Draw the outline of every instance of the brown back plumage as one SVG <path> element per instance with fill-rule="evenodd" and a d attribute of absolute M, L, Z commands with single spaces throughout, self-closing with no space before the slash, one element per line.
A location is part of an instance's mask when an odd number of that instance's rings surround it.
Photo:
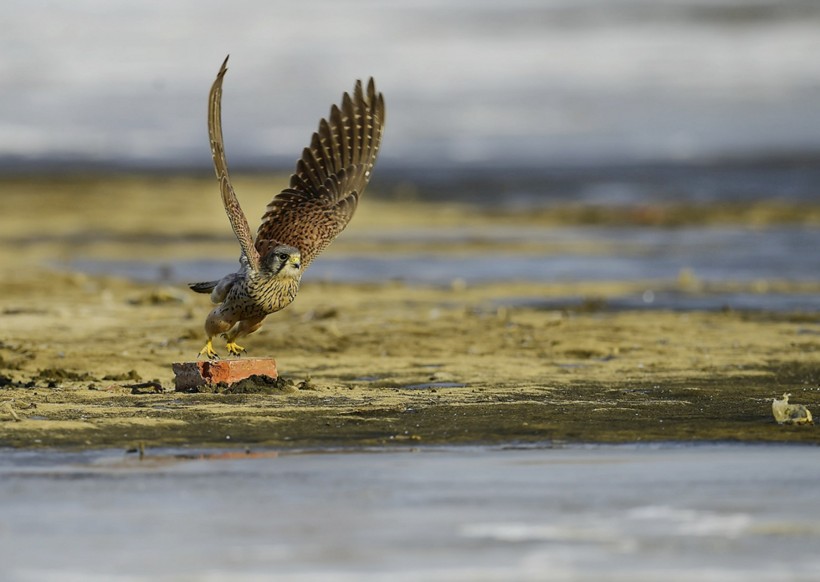
<path fill-rule="evenodd" d="M 385 118 L 385 106 L 382 94 L 376 92 L 374 81 L 370 78 L 365 94 L 361 81 L 357 81 L 352 96 L 347 93 L 343 95 L 341 107 L 332 106 L 328 120 L 322 119 L 317 132 L 313 134 L 310 147 L 304 149 L 288 187 L 274 197 L 267 207 L 257 234 L 255 248 L 261 255 L 280 242 L 300 249 L 304 268 L 342 232 L 354 214 L 360 197 L 369 181 L 377 156 L 382 137 Z"/>

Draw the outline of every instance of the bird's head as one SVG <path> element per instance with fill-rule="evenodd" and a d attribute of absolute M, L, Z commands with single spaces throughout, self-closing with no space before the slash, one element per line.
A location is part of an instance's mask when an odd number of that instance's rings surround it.
<path fill-rule="evenodd" d="M 269 275 L 277 277 L 283 277 L 296 278 L 301 275 L 301 255 L 299 250 L 293 247 L 286 245 L 277 245 L 261 257 L 261 270 Z"/>

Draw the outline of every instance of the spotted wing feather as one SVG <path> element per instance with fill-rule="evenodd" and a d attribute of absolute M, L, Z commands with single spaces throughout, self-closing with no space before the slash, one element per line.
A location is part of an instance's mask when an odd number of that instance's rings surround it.
<path fill-rule="evenodd" d="M 241 208 L 231 183 L 225 153 L 222 133 L 221 114 L 221 101 L 223 80 L 227 69 L 227 56 L 211 88 L 209 100 L 208 124 L 212 155 L 216 175 L 219 182 L 224 207 L 239 243 L 251 269 L 255 271 L 259 269 L 259 254 L 253 243 L 253 239 L 247 219 Z"/>
<path fill-rule="evenodd" d="M 341 233 L 354 214 L 358 201 L 370 179 L 382 138 L 385 116 L 384 100 L 382 94 L 376 92 L 372 77 L 365 90 L 361 81 L 357 81 L 352 95 L 344 93 L 341 106 L 333 105 L 327 119 L 322 119 L 311 140 L 310 146 L 305 149 L 287 188 L 273 198 L 267 208 L 257 233 L 256 248 L 262 255 L 279 242 L 299 249 L 305 267 Z"/>

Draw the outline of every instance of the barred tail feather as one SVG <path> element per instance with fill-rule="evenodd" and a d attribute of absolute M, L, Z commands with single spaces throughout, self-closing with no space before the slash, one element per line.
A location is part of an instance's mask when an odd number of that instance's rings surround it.
<path fill-rule="evenodd" d="M 212 281 L 208 282 L 204 282 L 194 283 L 189 284 L 190 289 L 198 293 L 208 294 L 212 292 L 219 282 L 220 281 Z"/>

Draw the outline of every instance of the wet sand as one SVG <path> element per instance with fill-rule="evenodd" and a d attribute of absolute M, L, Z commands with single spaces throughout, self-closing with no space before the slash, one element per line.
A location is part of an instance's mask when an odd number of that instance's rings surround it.
<path fill-rule="evenodd" d="M 275 357 L 286 384 L 272 394 L 186 394 L 173 392 L 172 362 L 193 360 L 205 340 L 201 327 L 211 303 L 181 286 L 163 286 L 54 270 L 47 265 L 82 257 L 130 259 L 232 258 L 237 252 L 211 178 L 144 178 L 6 179 L 2 186 L 7 207 L 0 239 L 3 291 L 0 301 L 0 445 L 20 447 L 60 446 L 99 447 L 246 445 L 291 447 L 567 441 L 574 442 L 696 441 L 706 440 L 820 442 L 815 426 L 778 426 L 771 416 L 771 399 L 785 392 L 817 414 L 820 409 L 820 313 L 620 311 L 601 309 L 607 298 L 643 290 L 648 283 L 605 282 L 548 284 L 500 282 L 477 285 L 423 286 L 394 281 L 377 284 L 304 283 L 294 305 L 268 318 L 262 330 L 244 341 L 251 357 Z M 366 199 L 346 234 L 378 228 L 504 223 L 552 226 L 557 215 L 571 221 L 571 210 L 497 216 L 466 206 L 378 199 Z M 754 212 L 660 210 L 647 214 L 692 221 L 703 215 L 746 224 L 816 220 L 818 211 L 757 206 Z M 284 182 L 264 176 L 236 180 L 241 200 L 251 218 Z M 531 306 L 498 307 L 498 298 L 525 297 L 545 299 L 570 296 L 587 298 L 580 308 L 547 310 Z M 762 285 L 787 293 L 819 293 L 820 283 L 758 282 L 730 285 L 733 290 L 753 292 Z M 359 239 L 343 235 L 327 253 L 349 253 Z M 481 253 L 480 242 L 461 250 Z M 419 244 L 410 242 L 400 251 L 413 251 Z"/>

